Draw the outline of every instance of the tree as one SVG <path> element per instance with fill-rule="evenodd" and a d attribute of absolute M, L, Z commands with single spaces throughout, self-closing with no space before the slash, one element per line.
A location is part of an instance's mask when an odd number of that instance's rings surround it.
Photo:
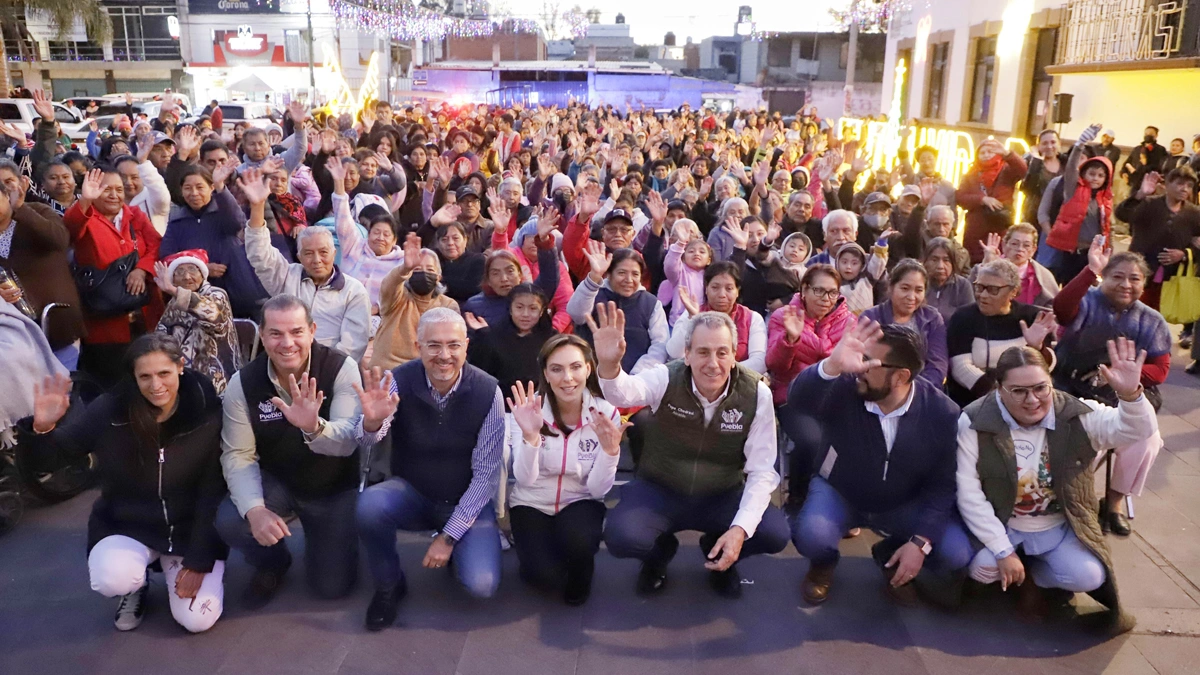
<path fill-rule="evenodd" d="M 112 24 L 106 9 L 101 5 L 99 0 L 0 0 L 0 26 L 13 26 L 19 38 L 19 19 L 24 17 L 26 9 L 39 10 L 48 14 L 59 28 L 58 38 L 64 39 L 69 35 L 76 20 L 83 20 L 90 41 L 100 44 L 112 41 Z M 9 65 L 2 31 L 0 31 L 0 90 L 6 96 L 12 88 Z"/>

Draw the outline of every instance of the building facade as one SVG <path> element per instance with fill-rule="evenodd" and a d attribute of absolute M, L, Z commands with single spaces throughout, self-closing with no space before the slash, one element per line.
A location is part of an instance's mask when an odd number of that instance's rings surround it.
<path fill-rule="evenodd" d="M 806 105 L 815 105 L 822 117 L 836 117 L 842 114 L 849 56 L 849 33 L 813 32 L 776 33 L 746 41 L 741 48 L 738 81 L 762 87 L 770 110 L 791 114 Z M 888 36 L 880 33 L 865 33 L 858 36 L 854 88 L 850 109 L 851 114 L 861 116 L 874 114 L 880 109 L 885 64 L 883 59 Z"/>
<path fill-rule="evenodd" d="M 1130 146 L 1140 142 L 1145 125 L 1159 126 L 1161 143 L 1178 136 L 1189 140 L 1200 131 L 1200 121 L 1193 112 L 1200 103 L 1200 0 L 1000 0 L 929 0 L 926 7 L 896 17 L 888 37 L 882 100 L 891 102 L 896 91 L 902 116 L 924 126 L 945 127 L 966 132 L 978 140 L 988 135 L 1032 140 L 1041 129 L 1056 128 L 1069 140 L 1093 122 L 1115 130 L 1118 145 Z M 1071 98 L 1070 121 L 1055 121 L 1055 96 L 1065 94 Z"/>

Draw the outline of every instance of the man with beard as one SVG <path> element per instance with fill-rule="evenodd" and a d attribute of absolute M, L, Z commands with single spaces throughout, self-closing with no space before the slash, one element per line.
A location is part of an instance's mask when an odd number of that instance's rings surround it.
<path fill-rule="evenodd" d="M 972 556 L 968 537 L 956 511 L 956 426 L 959 409 L 939 388 L 918 377 L 926 361 L 923 336 L 906 325 L 882 326 L 865 318 L 844 335 L 829 357 L 803 371 L 789 387 L 788 405 L 813 417 L 813 428 L 819 428 L 820 443 L 806 501 L 792 520 L 792 541 L 811 564 L 800 590 L 805 600 L 814 606 L 827 600 L 839 558 L 838 543 L 852 527 L 869 527 L 887 536 L 872 548 L 873 559 L 882 566 L 889 595 L 903 606 L 916 603 L 916 590 L 910 583 L 916 579 L 924 591 L 958 590 Z"/>

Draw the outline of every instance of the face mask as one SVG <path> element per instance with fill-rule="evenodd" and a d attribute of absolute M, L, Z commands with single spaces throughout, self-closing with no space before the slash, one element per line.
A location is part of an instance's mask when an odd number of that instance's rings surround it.
<path fill-rule="evenodd" d="M 1148 145 L 1154 145 L 1156 142 L 1156 137 L 1150 135 L 1146 135 L 1143 140 L 1144 144 Z"/>
<path fill-rule="evenodd" d="M 565 191 L 556 193 L 553 195 L 552 200 L 557 210 L 561 213 L 566 213 L 569 206 Z"/>
<path fill-rule="evenodd" d="M 411 276 L 408 282 L 409 287 L 414 294 L 424 296 L 431 294 L 436 288 L 438 281 L 437 276 L 428 273 L 424 271 L 415 271 Z"/>
<path fill-rule="evenodd" d="M 884 216 L 881 214 L 872 213 L 864 216 L 864 222 L 873 229 L 878 230 L 882 229 L 887 222 Z"/>

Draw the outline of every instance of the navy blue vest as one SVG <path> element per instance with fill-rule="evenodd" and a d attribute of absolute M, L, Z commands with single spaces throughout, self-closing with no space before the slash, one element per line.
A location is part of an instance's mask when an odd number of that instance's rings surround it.
<path fill-rule="evenodd" d="M 277 393 L 268 376 L 268 359 L 265 352 L 239 372 L 261 468 L 282 481 L 293 495 L 302 498 L 323 498 L 355 487 L 359 461 L 358 449 L 349 457 L 338 457 L 316 454 L 306 444 L 301 430 L 291 425 L 270 401 Z M 320 416 L 328 421 L 335 382 L 345 360 L 346 355 L 313 342 L 309 374 L 316 377 L 319 390 L 327 394 L 320 411 Z"/>
<path fill-rule="evenodd" d="M 393 373 L 400 399 L 392 424 L 392 474 L 408 482 L 425 497 L 436 502 L 457 503 L 468 487 L 473 475 L 472 455 L 484 422 L 496 398 L 497 380 L 475 366 L 464 365 L 457 388 L 451 394 L 444 410 L 439 409 L 431 394 L 423 363 L 418 359 L 395 368 Z"/>
<path fill-rule="evenodd" d="M 649 331 L 650 322 L 657 304 L 657 298 L 646 290 L 640 290 L 627 298 L 623 297 L 606 287 L 600 287 L 595 300 L 595 304 L 613 302 L 624 312 L 626 323 L 625 335 L 626 343 L 626 351 L 622 361 L 622 367 L 627 373 L 631 371 L 639 359 L 648 352 L 651 345 L 651 339 Z M 594 346 L 594 342 L 589 326 L 585 323 L 575 325 L 576 332 Z M 597 317 L 594 309 L 593 318 Z"/>

